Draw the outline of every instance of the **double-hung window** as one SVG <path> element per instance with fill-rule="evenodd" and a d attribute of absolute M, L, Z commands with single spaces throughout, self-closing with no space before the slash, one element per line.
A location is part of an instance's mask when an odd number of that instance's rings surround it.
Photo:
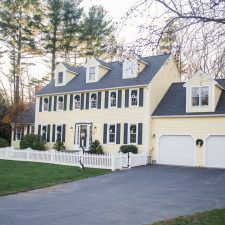
<path fill-rule="evenodd" d="M 128 135 L 129 144 L 137 144 L 137 137 L 138 131 L 137 133 L 138 129 L 137 124 L 129 124 Z"/>
<path fill-rule="evenodd" d="M 97 107 L 98 98 L 97 93 L 92 93 L 90 96 L 90 108 L 94 109 L 98 108 Z"/>
<path fill-rule="evenodd" d="M 75 96 L 74 94 L 74 109 L 80 109 L 80 104 L 81 100 L 80 102 L 81 99 L 80 94 L 76 94 Z"/>
<path fill-rule="evenodd" d="M 114 124 L 109 124 L 108 127 L 108 133 L 107 131 L 108 135 L 108 143 L 116 143 L 116 125 Z"/>
<path fill-rule="evenodd" d="M 139 100 L 139 90 L 137 89 L 130 89 L 129 97 L 130 101 L 130 106 L 138 106 Z"/>
<path fill-rule="evenodd" d="M 117 91 L 111 91 L 109 95 L 109 102 L 110 108 L 116 108 L 117 106 Z"/>
<path fill-rule="evenodd" d="M 49 111 L 49 97 L 44 97 L 43 102 L 43 111 L 45 112 Z"/>
<path fill-rule="evenodd" d="M 31 125 L 30 128 L 30 134 L 34 134 L 35 132 L 35 125 Z"/>
<path fill-rule="evenodd" d="M 41 135 L 44 140 L 47 140 L 47 126 L 45 125 L 43 125 L 41 131 Z"/>
<path fill-rule="evenodd" d="M 58 84 L 63 84 L 63 72 L 59 72 L 58 74 L 57 81 Z"/>
<path fill-rule="evenodd" d="M 64 96 L 58 96 L 57 99 L 57 109 L 58 111 L 62 111 L 64 108 Z"/>
<path fill-rule="evenodd" d="M 192 106 L 208 106 L 209 104 L 209 87 L 207 86 L 204 86 L 200 87 L 192 87 L 192 93 L 191 91 L 192 97 Z"/>
<path fill-rule="evenodd" d="M 22 129 L 23 128 L 20 127 L 16 128 L 16 132 L 15 130 L 16 134 L 16 140 L 21 140 L 22 138 Z"/>
<path fill-rule="evenodd" d="M 89 67 L 89 76 L 88 77 L 89 81 L 92 81 L 96 79 L 96 68 L 94 67 Z"/>
<path fill-rule="evenodd" d="M 56 126 L 55 130 L 56 128 L 55 133 L 55 140 L 58 141 L 62 141 L 62 125 L 56 125 Z"/>

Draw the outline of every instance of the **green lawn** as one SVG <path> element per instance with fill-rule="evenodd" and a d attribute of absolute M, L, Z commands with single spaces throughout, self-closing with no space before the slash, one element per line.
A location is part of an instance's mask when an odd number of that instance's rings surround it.
<path fill-rule="evenodd" d="M 68 182 L 95 176 L 111 172 L 108 170 L 85 168 L 83 172 L 80 172 L 78 167 L 65 166 L 61 165 L 56 165 L 40 163 L 24 162 L 14 161 L 0 160 L 0 195 L 5 195 L 20 192 L 41 188 L 51 186 L 56 184 Z"/>
<path fill-rule="evenodd" d="M 189 216 L 185 216 L 179 217 L 172 219 L 156 223 L 151 224 L 154 225 L 225 225 L 225 209 L 218 209 L 216 210 L 208 211 L 201 213 L 197 213 Z"/>

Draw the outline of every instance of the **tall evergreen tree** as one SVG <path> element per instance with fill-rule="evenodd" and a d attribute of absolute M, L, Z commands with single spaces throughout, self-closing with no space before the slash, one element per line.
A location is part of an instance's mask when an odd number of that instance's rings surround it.
<path fill-rule="evenodd" d="M 107 42 L 106 38 L 113 32 L 114 28 L 111 20 L 107 19 L 107 13 L 102 6 L 92 6 L 89 10 L 87 14 L 86 14 L 82 23 L 80 41 L 82 45 L 82 56 L 87 58 L 88 57 L 95 55 L 96 56 L 100 56 L 105 53 L 103 52 L 105 51 L 107 46 Z"/>
<path fill-rule="evenodd" d="M 0 3 L 0 41 L 5 44 L 9 53 L 11 61 L 11 71 L 14 83 L 14 102 L 16 106 L 19 104 L 20 96 L 20 77 L 22 73 L 22 69 L 23 59 L 32 53 L 35 53 L 36 49 L 37 33 L 41 20 L 40 0 L 2 0 Z"/>

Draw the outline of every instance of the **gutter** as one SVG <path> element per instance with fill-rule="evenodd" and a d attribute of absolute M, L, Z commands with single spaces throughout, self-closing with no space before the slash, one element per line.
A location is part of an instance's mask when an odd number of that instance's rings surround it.
<path fill-rule="evenodd" d="M 154 119 L 155 118 L 181 118 L 196 117 L 225 117 L 225 114 L 202 114 L 198 115 L 173 115 L 157 116 L 150 116 Z"/>

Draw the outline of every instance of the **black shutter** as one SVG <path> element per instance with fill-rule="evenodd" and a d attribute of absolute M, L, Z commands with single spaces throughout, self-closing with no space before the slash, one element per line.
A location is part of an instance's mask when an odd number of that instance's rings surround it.
<path fill-rule="evenodd" d="M 106 144 L 107 142 L 107 124 L 104 124 L 103 135 L 103 144 Z"/>
<path fill-rule="evenodd" d="M 43 101 L 42 97 L 40 97 L 39 106 L 39 112 L 42 112 L 42 99 Z"/>
<path fill-rule="evenodd" d="M 143 127 L 142 123 L 138 123 L 138 144 L 141 145 L 142 145 L 142 131 Z"/>
<path fill-rule="evenodd" d="M 24 125 L 22 125 L 22 139 L 24 136 Z"/>
<path fill-rule="evenodd" d="M 121 125 L 119 124 L 115 125 L 117 126 L 116 131 L 117 132 L 116 135 L 116 144 L 120 144 L 120 131 Z"/>
<path fill-rule="evenodd" d="M 86 109 L 89 109 L 89 93 L 86 93 Z"/>
<path fill-rule="evenodd" d="M 64 95 L 64 111 L 68 110 L 67 109 L 67 95 Z"/>
<path fill-rule="evenodd" d="M 54 96 L 54 111 L 56 111 L 57 105 L 57 96 Z"/>
<path fill-rule="evenodd" d="M 27 125 L 27 135 L 29 135 L 30 131 L 30 125 Z"/>
<path fill-rule="evenodd" d="M 143 88 L 140 88 L 139 91 L 139 106 L 142 107 L 143 107 L 143 105 L 144 93 Z"/>
<path fill-rule="evenodd" d="M 71 93 L 70 98 L 70 110 L 73 110 L 73 95 Z"/>
<path fill-rule="evenodd" d="M 47 128 L 47 142 L 50 142 L 50 125 L 48 125 Z"/>
<path fill-rule="evenodd" d="M 52 127 L 52 142 L 55 142 L 55 123 Z"/>
<path fill-rule="evenodd" d="M 116 107 L 121 108 L 122 102 L 122 90 L 118 90 L 118 106 Z"/>
<path fill-rule="evenodd" d="M 128 125 L 126 122 L 124 125 L 124 144 L 127 144 L 128 130 Z"/>
<path fill-rule="evenodd" d="M 105 93 L 105 108 L 108 108 L 108 100 L 109 92 L 107 90 Z"/>
<path fill-rule="evenodd" d="M 63 128 L 62 137 L 62 142 L 65 142 L 65 137 L 66 133 L 65 135 L 66 131 L 66 126 L 67 125 L 63 124 Z"/>
<path fill-rule="evenodd" d="M 125 90 L 125 107 L 129 107 L 129 90 Z"/>
<path fill-rule="evenodd" d="M 51 111 L 52 103 L 52 96 L 50 96 L 49 99 L 49 107 L 48 111 Z"/>
<path fill-rule="evenodd" d="M 82 93 L 81 96 L 81 110 L 85 109 L 84 108 L 84 93 Z"/>
<path fill-rule="evenodd" d="M 98 104 L 97 108 L 100 109 L 101 109 L 101 92 L 98 92 Z"/>
<path fill-rule="evenodd" d="M 41 135 L 41 125 L 38 125 L 38 135 Z"/>

